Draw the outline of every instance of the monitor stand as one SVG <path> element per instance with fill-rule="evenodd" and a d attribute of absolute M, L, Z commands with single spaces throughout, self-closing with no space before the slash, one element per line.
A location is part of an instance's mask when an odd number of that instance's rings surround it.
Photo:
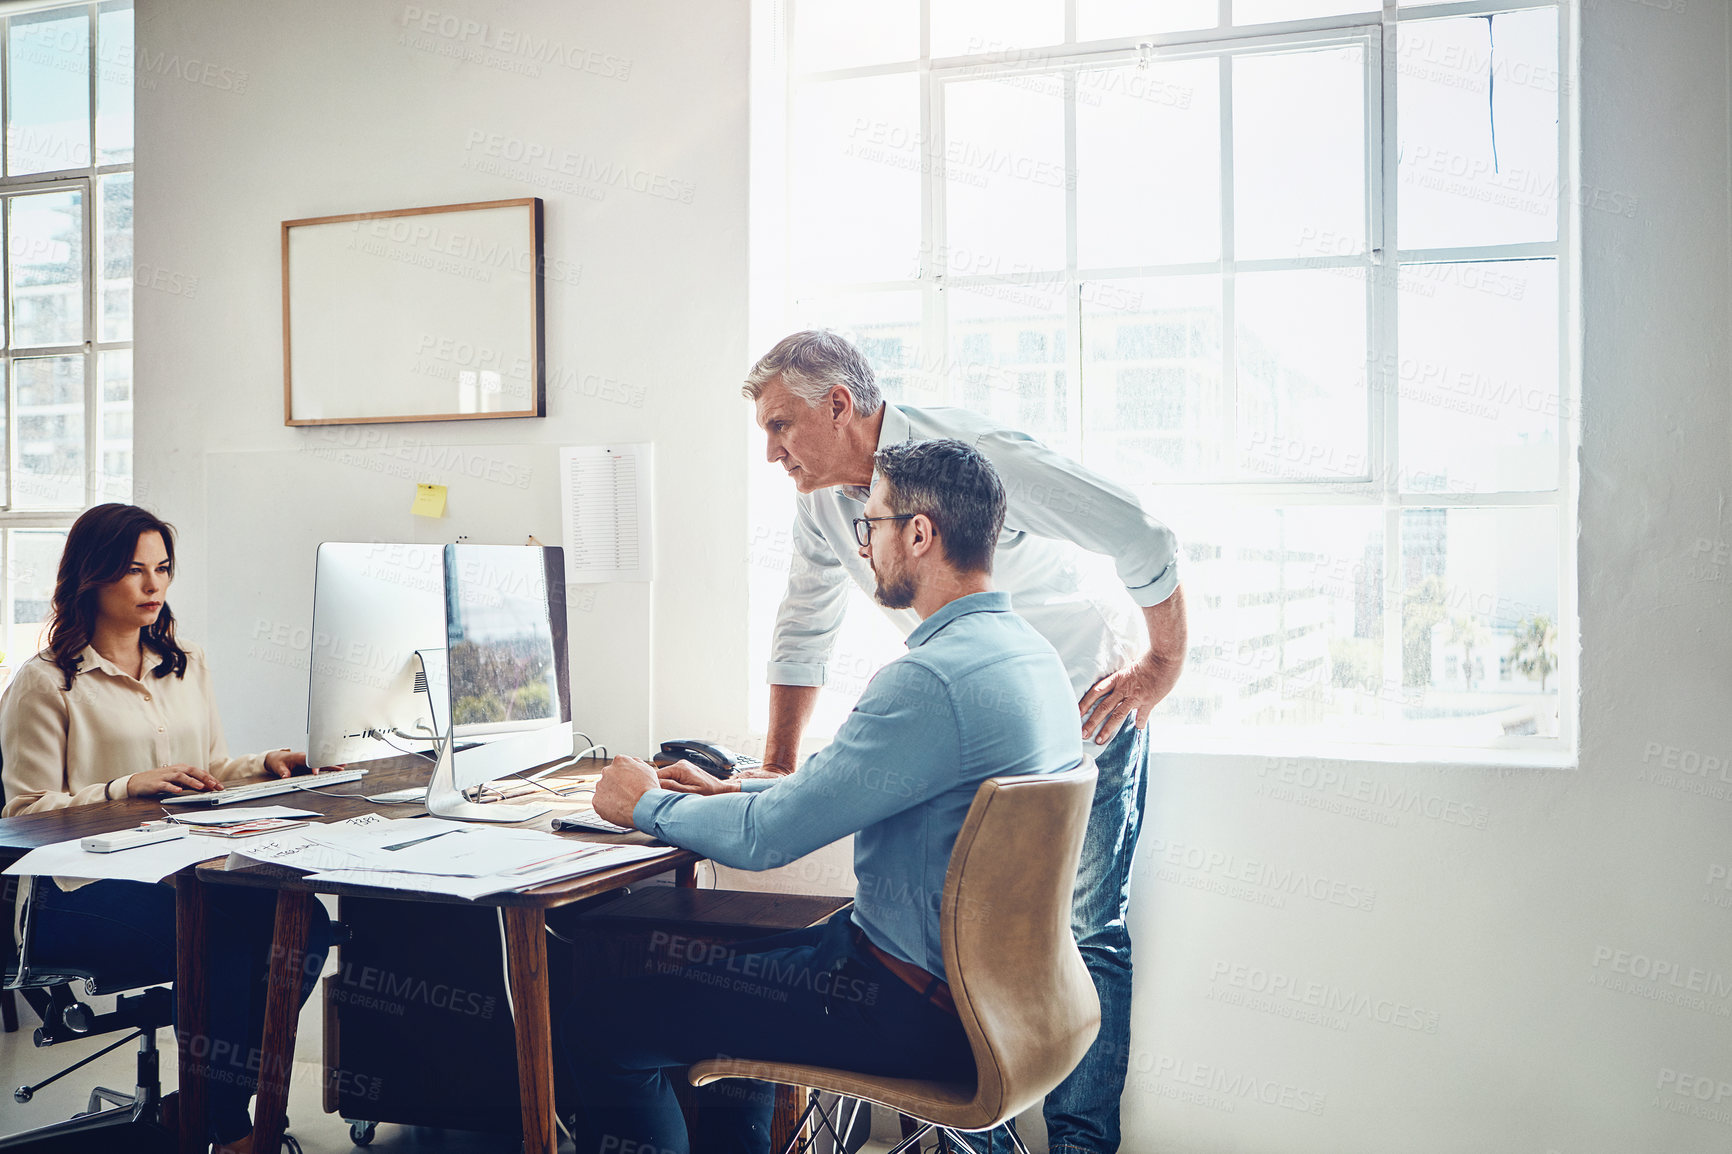
<path fill-rule="evenodd" d="M 453 742 L 448 734 L 440 743 L 440 754 L 427 790 L 426 809 L 435 816 L 452 820 L 504 823 L 513 823 L 530 820 L 551 812 L 551 806 L 495 803 L 477 803 L 466 800 L 454 782 Z"/>

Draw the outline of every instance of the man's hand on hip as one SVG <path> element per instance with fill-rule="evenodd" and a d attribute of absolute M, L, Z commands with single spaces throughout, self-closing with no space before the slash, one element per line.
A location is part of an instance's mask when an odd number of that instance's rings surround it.
<path fill-rule="evenodd" d="M 1095 683 L 1082 698 L 1078 708 L 1082 718 L 1082 735 L 1101 745 L 1108 743 L 1117 733 L 1127 715 L 1135 711 L 1137 728 L 1146 728 L 1150 713 L 1171 687 L 1171 679 L 1165 678 L 1148 653 Z"/>
<path fill-rule="evenodd" d="M 1183 588 L 1177 586 L 1164 602 L 1144 608 L 1151 648 L 1137 660 L 1093 684 L 1079 703 L 1083 736 L 1103 745 L 1113 739 L 1128 714 L 1135 711 L 1137 728 L 1146 728 L 1151 712 L 1174 688 L 1183 669 L 1188 635 Z"/>
<path fill-rule="evenodd" d="M 593 807 L 598 816 L 617 825 L 632 826 L 635 806 L 644 794 L 659 785 L 656 769 L 644 761 L 628 756 L 617 756 L 609 763 L 598 782 L 593 797 Z"/>

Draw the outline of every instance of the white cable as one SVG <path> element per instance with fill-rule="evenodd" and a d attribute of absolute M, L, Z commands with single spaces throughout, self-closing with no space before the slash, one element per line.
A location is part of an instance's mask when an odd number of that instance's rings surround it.
<path fill-rule="evenodd" d="M 512 1021 L 514 1033 L 516 1028 L 514 1002 L 511 989 L 508 954 L 508 945 L 504 913 L 504 907 L 496 907 L 500 935 L 503 987 L 509 1015 Z M 556 1126 L 565 1137 L 575 1143 L 575 1139 L 561 1120 L 556 1106 L 553 1113 Z"/>

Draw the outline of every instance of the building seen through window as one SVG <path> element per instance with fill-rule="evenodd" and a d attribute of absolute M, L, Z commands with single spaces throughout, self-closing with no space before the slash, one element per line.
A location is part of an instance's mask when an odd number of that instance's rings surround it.
<path fill-rule="evenodd" d="M 1217 5 L 1080 5 L 1074 41 L 1040 2 L 975 7 L 965 34 L 934 4 L 923 39 L 914 7 L 869 37 L 846 36 L 837 6 L 794 0 L 786 57 L 787 231 L 757 240 L 784 285 L 778 331 L 832 326 L 860 344 L 893 402 L 964 406 L 1038 437 L 1129 488 L 1180 535 L 1192 644 L 1186 676 L 1160 711 L 1164 734 L 1236 740 L 1253 731 L 1311 736 L 1321 742 L 1551 750 L 1573 742 L 1573 478 L 1574 391 L 1565 371 L 1569 213 L 1564 28 L 1557 3 L 1537 1 L 1464 15 L 1446 5 L 1327 3 L 1236 3 L 1226 24 Z M 861 631 L 841 647 L 867 669 L 895 651 L 881 631 Z M 779 573 L 754 573 L 757 602 L 779 597 Z M 784 507 L 765 501 L 754 520 L 773 526 Z"/>

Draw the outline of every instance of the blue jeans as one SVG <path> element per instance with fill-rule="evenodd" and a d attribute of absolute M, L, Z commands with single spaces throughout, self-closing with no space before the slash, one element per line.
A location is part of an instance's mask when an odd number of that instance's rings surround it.
<path fill-rule="evenodd" d="M 256 1086 L 265 1009 L 266 981 L 274 929 L 275 893 L 216 885 L 208 890 L 210 959 L 208 981 L 210 1038 L 205 1043 L 212 1140 L 224 1142 L 243 1137 L 253 1128 L 246 1105 Z M 36 962 L 133 975 L 150 984 L 172 981 L 176 973 L 175 891 L 172 885 L 109 880 L 92 883 L 67 893 L 45 877 L 37 883 L 33 913 L 33 958 Z M 329 920 L 321 904 L 313 901 L 299 999 L 303 1005 L 316 984 L 331 938 Z M 194 1045 L 196 1057 L 200 1040 L 182 1038 L 181 1045 Z"/>
<path fill-rule="evenodd" d="M 1094 753 L 1098 775 L 1073 897 L 1072 929 L 1096 989 L 1101 1008 L 1101 1026 L 1095 1041 L 1075 1070 L 1046 1097 L 1043 1110 L 1050 1154 L 1115 1154 L 1121 1142 L 1120 1105 L 1128 1066 L 1132 983 L 1131 942 L 1127 922 L 1131 870 L 1146 797 L 1148 755 L 1147 734 L 1128 721 L 1112 741 Z M 1001 1131 L 992 1131 L 990 1154 L 1003 1154 L 1013 1149 Z M 971 1140 L 978 1151 L 988 1149 L 984 1136 Z"/>
<path fill-rule="evenodd" d="M 657 946 L 650 975 L 588 985 L 581 1005 L 561 1014 L 555 1040 L 581 1107 L 575 1136 L 578 1154 L 642 1151 L 658 1154 L 762 1154 L 769 1148 L 773 1090 L 756 1081 L 728 1080 L 696 1090 L 701 1132 L 689 1135 L 672 1086 L 686 1064 L 721 1056 L 812 1064 L 874 1074 L 968 1082 L 975 1076 L 972 1053 L 957 1017 L 933 1005 L 856 944 L 848 909 L 817 926 L 729 947 L 711 947 L 675 936 Z"/>

